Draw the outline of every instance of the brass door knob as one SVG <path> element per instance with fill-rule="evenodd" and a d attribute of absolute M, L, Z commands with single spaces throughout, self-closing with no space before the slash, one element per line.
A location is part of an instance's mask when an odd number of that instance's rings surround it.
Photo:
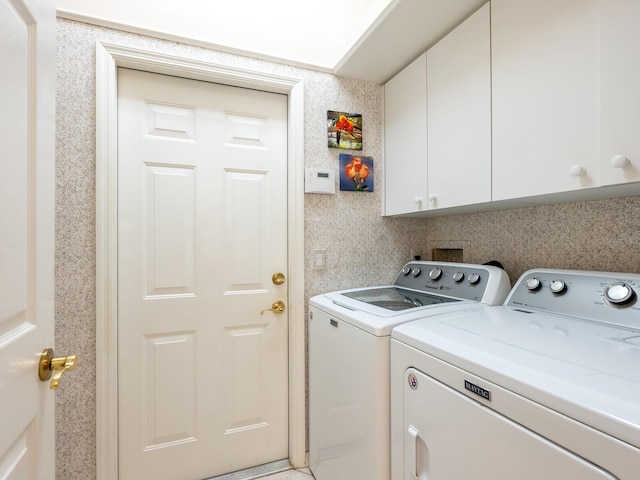
<path fill-rule="evenodd" d="M 274 273 L 272 277 L 272 282 L 276 285 L 282 285 L 285 281 L 285 276 L 283 273 L 279 272 L 278 273 Z"/>
<path fill-rule="evenodd" d="M 272 304 L 271 308 L 262 310 L 259 315 L 263 315 L 265 311 L 272 311 L 275 313 L 282 313 L 285 309 L 285 305 L 283 301 L 280 300 L 276 301 Z"/>
<path fill-rule="evenodd" d="M 46 381 L 50 379 L 50 389 L 55 390 L 59 387 L 59 383 L 62 375 L 65 371 L 75 370 L 78 366 L 77 355 L 72 355 L 65 357 L 54 357 L 54 351 L 50 348 L 46 348 L 41 354 L 39 364 L 39 377 L 41 381 Z"/>

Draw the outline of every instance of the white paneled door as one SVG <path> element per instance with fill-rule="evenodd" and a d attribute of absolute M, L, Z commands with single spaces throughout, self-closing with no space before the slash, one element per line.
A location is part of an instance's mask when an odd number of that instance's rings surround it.
<path fill-rule="evenodd" d="M 54 312 L 53 305 L 54 230 L 55 66 L 55 13 L 53 3 L 46 0 L 0 0 L 0 142 L 0 468 L 0 478 L 14 480 L 45 480 L 55 477 L 54 446 L 54 393 L 49 388 L 49 383 L 40 381 L 38 371 L 40 355 L 45 348 L 53 347 Z"/>
<path fill-rule="evenodd" d="M 287 96 L 125 69 L 118 71 L 118 357 L 119 458 L 120 480 L 202 479 L 288 457 L 287 170 Z M 283 313 L 270 308 L 281 301 L 286 306 Z M 282 272 L 284 284 L 273 276 Z"/>

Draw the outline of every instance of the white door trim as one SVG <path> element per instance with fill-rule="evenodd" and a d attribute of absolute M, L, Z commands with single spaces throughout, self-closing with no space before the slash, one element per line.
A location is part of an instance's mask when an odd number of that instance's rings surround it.
<path fill-rule="evenodd" d="M 127 47 L 97 42 L 96 52 L 96 308 L 96 410 L 97 480 L 118 479 L 117 341 L 117 68 L 122 67 L 261 90 L 288 95 L 288 251 L 289 275 L 289 460 L 295 468 L 306 467 L 306 434 L 304 304 L 304 249 L 303 134 L 303 83 L 300 79 L 222 65 Z"/>

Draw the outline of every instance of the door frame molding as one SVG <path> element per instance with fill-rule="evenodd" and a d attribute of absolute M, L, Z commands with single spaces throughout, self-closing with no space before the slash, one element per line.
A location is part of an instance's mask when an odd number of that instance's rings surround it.
<path fill-rule="evenodd" d="M 294 468 L 306 467 L 305 335 L 304 274 L 304 193 L 303 188 L 304 146 L 303 80 L 254 70 L 234 67 L 107 43 L 97 42 L 96 49 L 96 426 L 97 480 L 113 480 L 118 478 L 118 434 L 117 319 L 117 68 L 122 67 L 284 94 L 288 96 L 288 239 L 289 321 L 289 459 Z"/>

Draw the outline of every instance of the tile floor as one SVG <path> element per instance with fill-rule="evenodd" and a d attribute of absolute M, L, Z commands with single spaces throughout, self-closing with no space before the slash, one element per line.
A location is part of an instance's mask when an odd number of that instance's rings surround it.
<path fill-rule="evenodd" d="M 238 471 L 208 479 L 209 480 L 314 480 L 314 477 L 309 468 L 306 468 L 297 470 L 291 469 L 288 459 L 283 459 L 254 467 L 244 470 Z"/>
<path fill-rule="evenodd" d="M 298 470 L 289 470 L 270 475 L 265 476 L 260 478 L 260 480 L 313 480 L 314 478 L 311 472 L 308 468 Z"/>

